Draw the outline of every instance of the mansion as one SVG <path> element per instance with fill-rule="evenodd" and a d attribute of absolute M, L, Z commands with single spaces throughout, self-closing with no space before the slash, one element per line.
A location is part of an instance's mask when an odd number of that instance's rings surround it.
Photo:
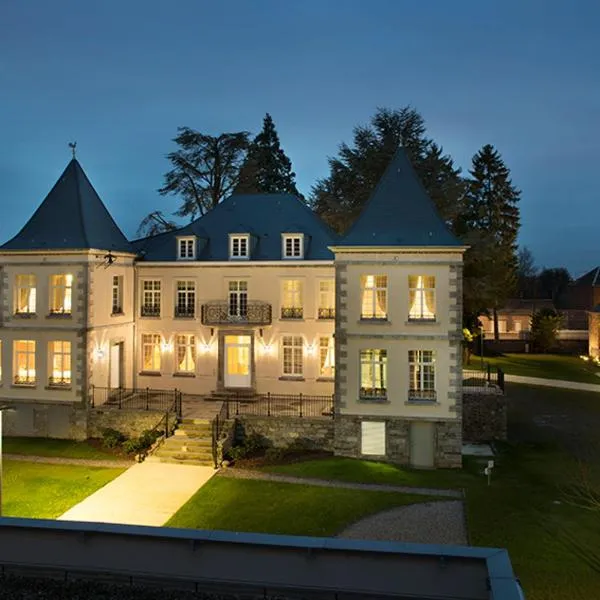
<path fill-rule="evenodd" d="M 461 367 L 462 261 L 465 247 L 449 232 L 415 174 L 404 149 L 399 149 L 353 227 L 342 238 L 330 230 L 302 200 L 287 194 L 233 195 L 185 227 L 131 242 L 123 235 L 75 157 L 23 229 L 0 248 L 0 400 L 16 408 L 12 426 L 16 434 L 31 431 L 37 420 L 53 421 L 52 436 L 66 438 L 70 413 L 61 407 L 87 408 L 91 388 L 133 388 L 176 389 L 199 400 L 215 392 L 334 395 L 335 453 L 350 456 L 369 456 L 422 466 L 455 466 L 460 463 L 462 382 Z"/>

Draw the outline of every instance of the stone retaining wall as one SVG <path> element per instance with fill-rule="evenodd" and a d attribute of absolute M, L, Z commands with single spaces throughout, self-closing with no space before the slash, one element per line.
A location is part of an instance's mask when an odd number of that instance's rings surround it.
<path fill-rule="evenodd" d="M 12 436 L 60 438 L 64 439 L 85 440 L 87 436 L 87 410 L 81 406 L 81 403 L 45 403 L 41 401 L 33 403 L 7 401 L 2 403 L 14 409 L 14 411 L 6 411 L 3 416 L 3 427 L 4 435 Z"/>
<path fill-rule="evenodd" d="M 247 435 L 256 434 L 263 436 L 276 448 L 284 448 L 295 442 L 305 444 L 307 448 L 333 450 L 333 432 L 334 426 L 332 418 L 310 417 L 274 417 L 240 416 L 236 418 L 236 441 L 241 442 Z"/>
<path fill-rule="evenodd" d="M 164 413 L 153 411 L 104 410 L 98 409 L 94 409 L 89 412 L 88 433 L 88 437 L 93 438 L 98 438 L 102 437 L 102 431 L 107 428 L 115 429 L 129 437 L 138 437 L 144 430 L 151 429 L 158 424 L 160 420 L 164 417 Z M 171 414 L 169 418 L 175 420 L 175 415 Z"/>
<path fill-rule="evenodd" d="M 464 392 L 463 397 L 463 441 L 472 443 L 489 442 L 495 440 L 507 440 L 507 404 L 506 399 L 501 390 L 495 388 L 483 389 L 478 392 Z"/>

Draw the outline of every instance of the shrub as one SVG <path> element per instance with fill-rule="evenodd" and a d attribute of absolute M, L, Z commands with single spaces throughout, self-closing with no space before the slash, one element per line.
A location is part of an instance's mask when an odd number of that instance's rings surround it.
<path fill-rule="evenodd" d="M 123 450 L 128 454 L 137 454 L 143 449 L 140 443 L 140 439 L 138 438 L 127 439 L 123 444 Z"/>
<path fill-rule="evenodd" d="M 161 435 L 161 432 L 154 430 L 144 430 L 139 438 L 140 443 L 143 449 L 150 448 Z"/>
<path fill-rule="evenodd" d="M 252 433 L 244 439 L 243 443 L 235 446 L 230 449 L 228 455 L 234 460 L 255 456 L 260 454 L 267 449 L 269 445 L 267 440 L 261 435 L 256 433 Z"/>
<path fill-rule="evenodd" d="M 535 350 L 541 352 L 547 352 L 557 345 L 558 333 L 562 323 L 562 317 L 559 313 L 552 309 L 545 308 L 538 311 L 534 314 L 531 320 L 531 328 L 530 339 Z"/>
<path fill-rule="evenodd" d="M 109 448 L 115 448 L 119 446 L 125 442 L 127 438 L 124 434 L 117 430 L 112 428 L 105 428 L 102 432 L 103 443 L 104 447 Z"/>

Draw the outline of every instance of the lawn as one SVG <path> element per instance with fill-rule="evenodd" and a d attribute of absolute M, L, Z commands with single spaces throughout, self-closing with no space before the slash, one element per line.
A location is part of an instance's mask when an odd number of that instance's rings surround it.
<path fill-rule="evenodd" d="M 54 519 L 121 474 L 126 469 L 118 468 L 92 468 L 83 466 L 61 465 L 5 460 L 3 478 L 3 516 Z"/>
<path fill-rule="evenodd" d="M 165 525 L 170 527 L 210 529 L 295 535 L 322 536 L 331 536 L 340 532 L 347 526 L 370 514 L 399 506 L 440 499 L 431 497 L 385 492 L 361 491 L 355 490 L 264 481 L 215 477 L 199 490 Z"/>
<path fill-rule="evenodd" d="M 545 354 L 505 354 L 497 356 L 484 357 L 484 361 L 494 367 L 500 367 L 506 374 L 551 379 L 555 379 L 596 384 L 600 385 L 600 377 L 594 374 L 600 372 L 600 368 L 592 366 L 578 357 L 561 355 Z M 473 356 L 469 365 L 464 365 L 464 369 L 480 370 L 481 364 L 479 357 Z"/>
<path fill-rule="evenodd" d="M 127 456 L 118 454 L 109 449 L 105 449 L 100 446 L 96 446 L 86 441 L 80 441 L 46 438 L 16 437 L 3 437 L 3 452 L 6 454 L 13 454 L 35 456 L 70 458 L 97 460 L 128 460 Z"/>

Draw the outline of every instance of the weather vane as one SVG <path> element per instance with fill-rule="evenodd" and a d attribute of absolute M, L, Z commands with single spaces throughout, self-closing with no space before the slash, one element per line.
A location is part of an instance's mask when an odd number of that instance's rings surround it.
<path fill-rule="evenodd" d="M 68 145 L 71 148 L 72 152 L 73 158 L 75 158 L 76 152 L 76 147 L 77 143 L 76 141 L 74 142 L 69 142 Z"/>

